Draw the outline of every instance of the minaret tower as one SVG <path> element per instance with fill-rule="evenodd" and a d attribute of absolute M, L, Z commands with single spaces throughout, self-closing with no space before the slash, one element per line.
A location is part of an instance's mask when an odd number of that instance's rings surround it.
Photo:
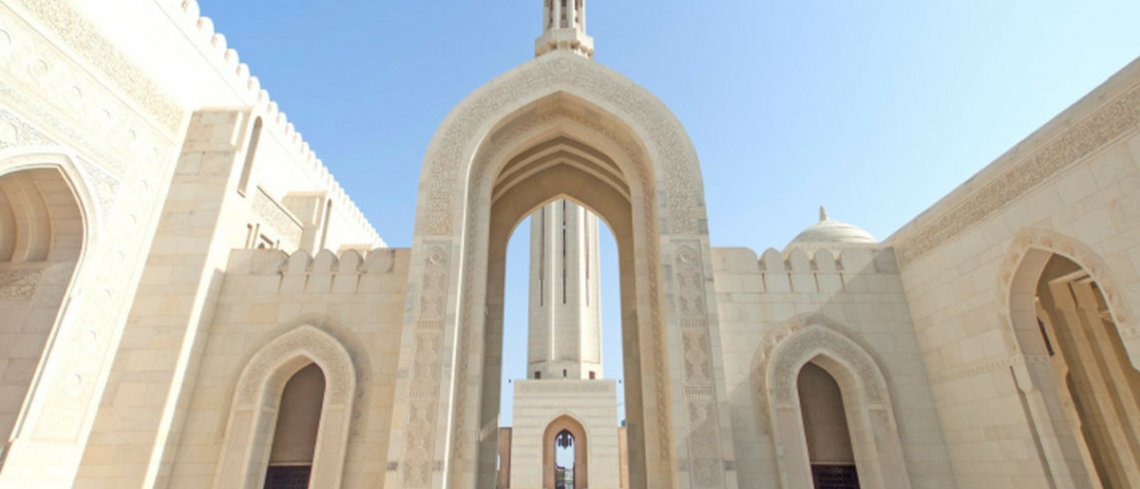
<path fill-rule="evenodd" d="M 587 210 L 570 201 L 563 199 L 550 203 L 531 215 L 530 275 L 529 284 L 528 379 L 601 379 L 602 367 L 598 248 L 598 218 Z"/>
<path fill-rule="evenodd" d="M 544 0 L 543 29 L 543 35 L 536 40 L 535 51 L 536 57 L 557 50 L 568 50 L 589 58 L 593 57 L 594 43 L 592 38 L 586 34 L 586 19 L 585 0 Z"/>

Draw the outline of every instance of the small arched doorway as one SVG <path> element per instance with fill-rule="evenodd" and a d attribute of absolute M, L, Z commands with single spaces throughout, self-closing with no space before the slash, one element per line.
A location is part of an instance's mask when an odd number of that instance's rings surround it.
<path fill-rule="evenodd" d="M 85 243 L 86 229 L 84 215 L 73 187 L 63 172 L 57 166 L 22 170 L 0 176 L 0 318 L 0 343 L 20 346 L 10 351 L 0 372 L 0 386 L 6 394 L 0 398 L 0 435 L 8 443 L 17 435 L 17 425 L 44 362 L 47 347 L 61 317 Z"/>
<path fill-rule="evenodd" d="M 317 364 L 311 363 L 294 374 L 288 381 L 281 395 L 266 474 L 264 489 L 303 489 L 309 487 L 317 440 L 326 383 L 324 373 Z"/>
<path fill-rule="evenodd" d="M 585 430 L 581 423 L 567 415 L 556 418 L 548 425 L 543 438 L 543 489 L 588 489 L 588 442 Z"/>
<path fill-rule="evenodd" d="M 859 489 L 857 466 L 848 425 L 845 405 L 839 384 L 827 371 L 814 363 L 809 362 L 803 366 L 798 376 L 797 384 L 809 461 L 815 489 Z"/>

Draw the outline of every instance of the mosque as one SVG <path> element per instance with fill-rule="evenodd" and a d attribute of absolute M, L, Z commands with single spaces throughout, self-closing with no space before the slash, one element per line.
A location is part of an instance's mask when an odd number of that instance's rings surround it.
<path fill-rule="evenodd" d="M 0 488 L 707 489 L 825 489 L 1140 488 L 1140 168 L 1140 61 L 1131 63 L 906 225 L 881 241 L 824 213 L 783 249 L 711 248 L 699 158 L 679 121 L 650 92 L 592 60 L 595 42 L 586 34 L 586 0 L 546 0 L 534 58 L 472 92 L 442 121 L 424 157 L 411 247 L 389 248 L 194 0 L 5 0 L 0 3 L 0 319 Z M 530 231 L 527 372 L 502 371 L 507 240 L 517 225 Z M 622 358 L 601 358 L 597 232 L 602 224 L 615 236 L 619 266 Z M 499 427 L 502 376 L 513 375 L 513 425 Z M 623 365 L 623 383 L 602 376 L 604 361 Z M 624 424 L 616 411 L 619 391 L 625 398 Z"/>

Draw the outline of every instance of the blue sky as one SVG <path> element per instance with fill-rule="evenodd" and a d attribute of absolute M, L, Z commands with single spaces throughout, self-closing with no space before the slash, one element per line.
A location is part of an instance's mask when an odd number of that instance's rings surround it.
<path fill-rule="evenodd" d="M 596 61 L 624 74 L 660 97 L 686 127 L 701 159 L 713 246 L 782 247 L 799 231 L 816 220 L 818 205 L 827 205 L 832 218 L 854 223 L 883 239 L 1140 54 L 1140 2 L 1023 0 L 885 1 L 880 2 L 721 0 L 588 0 L 588 28 L 597 45 Z M 429 140 L 442 119 L 464 96 L 495 76 L 530 59 L 541 24 L 541 0 L 483 2 L 390 0 L 382 1 L 200 0 L 202 14 L 210 17 L 392 247 L 410 245 L 420 165 Z M 523 294 L 518 305 L 508 303 L 508 335 L 525 306 L 525 247 L 512 246 L 507 288 Z M 616 334 L 616 299 L 603 300 L 608 338 Z M 509 338 L 508 352 L 525 349 L 525 338 Z M 616 284 L 604 291 L 616 298 Z"/>

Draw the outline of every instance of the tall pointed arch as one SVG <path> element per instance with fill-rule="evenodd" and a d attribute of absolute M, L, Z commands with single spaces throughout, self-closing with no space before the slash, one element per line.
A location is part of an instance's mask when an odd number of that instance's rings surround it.
<path fill-rule="evenodd" d="M 2 384 L 7 395 L 0 404 L 0 435 L 7 444 L 17 444 L 37 421 L 51 388 L 50 371 L 60 358 L 75 359 L 57 355 L 57 338 L 77 333 L 73 328 L 84 326 L 73 319 L 77 307 L 69 307 L 71 298 L 93 269 L 89 264 L 98 236 L 99 201 L 91 192 L 85 170 L 75 156 L 59 152 L 59 148 L 22 148 L 0 151 L 0 314 L 5 318 L 0 337 L 5 343 L 25 345 L 8 358 L 9 369 Z"/>
<path fill-rule="evenodd" d="M 1010 245 L 998 276 L 997 305 L 1012 369 L 1045 478 L 1059 487 L 1096 486 L 1098 478 L 1105 485 L 1127 486 L 1140 480 L 1140 466 L 1134 451 L 1120 446 L 1136 443 L 1140 429 L 1134 420 L 1140 418 L 1135 396 L 1134 380 L 1140 363 L 1140 329 L 1136 325 L 1132 311 L 1114 271 L 1114 266 L 1078 239 L 1053 230 L 1030 228 L 1019 230 Z M 1059 265 L 1070 270 L 1065 278 L 1055 275 Z M 1112 385 L 1110 391 L 1089 388 Z M 1095 319 L 1080 313 L 1096 314 Z M 1090 415 L 1099 419 L 1090 423 Z"/>
<path fill-rule="evenodd" d="M 352 409 L 356 388 L 356 372 L 350 354 L 334 337 L 316 327 L 305 325 L 289 331 L 271 341 L 254 354 L 243 370 L 236 386 L 215 481 L 214 488 L 258 489 L 264 481 L 281 394 L 287 382 L 301 369 L 315 363 L 325 375 L 325 387 L 310 482 L 310 487 L 340 487 L 347 448 Z"/>
<path fill-rule="evenodd" d="M 623 343 L 631 345 L 625 366 L 632 488 L 680 485 L 703 488 L 736 487 L 735 463 L 723 379 L 710 373 L 721 365 L 720 349 L 703 192 L 697 156 L 683 127 L 659 100 L 626 79 L 582 57 L 566 52 L 552 52 L 501 76 L 468 96 L 445 120 L 430 144 L 421 175 L 400 365 L 409 375 L 397 383 L 389 467 L 385 484 L 400 488 L 481 487 L 493 484 L 496 441 L 480 434 L 498 417 L 497 382 L 486 381 L 497 373 L 492 344 L 480 340 L 497 336 L 495 292 L 501 286 L 496 248 L 518 219 L 552 199 L 569 198 L 597 212 L 618 235 L 622 279 Z M 539 167 L 508 167 L 539 147 L 561 152 L 553 164 Z M 699 308 L 681 311 L 665 300 L 681 293 Z M 516 185 L 502 176 L 517 169 L 527 185 Z"/>

